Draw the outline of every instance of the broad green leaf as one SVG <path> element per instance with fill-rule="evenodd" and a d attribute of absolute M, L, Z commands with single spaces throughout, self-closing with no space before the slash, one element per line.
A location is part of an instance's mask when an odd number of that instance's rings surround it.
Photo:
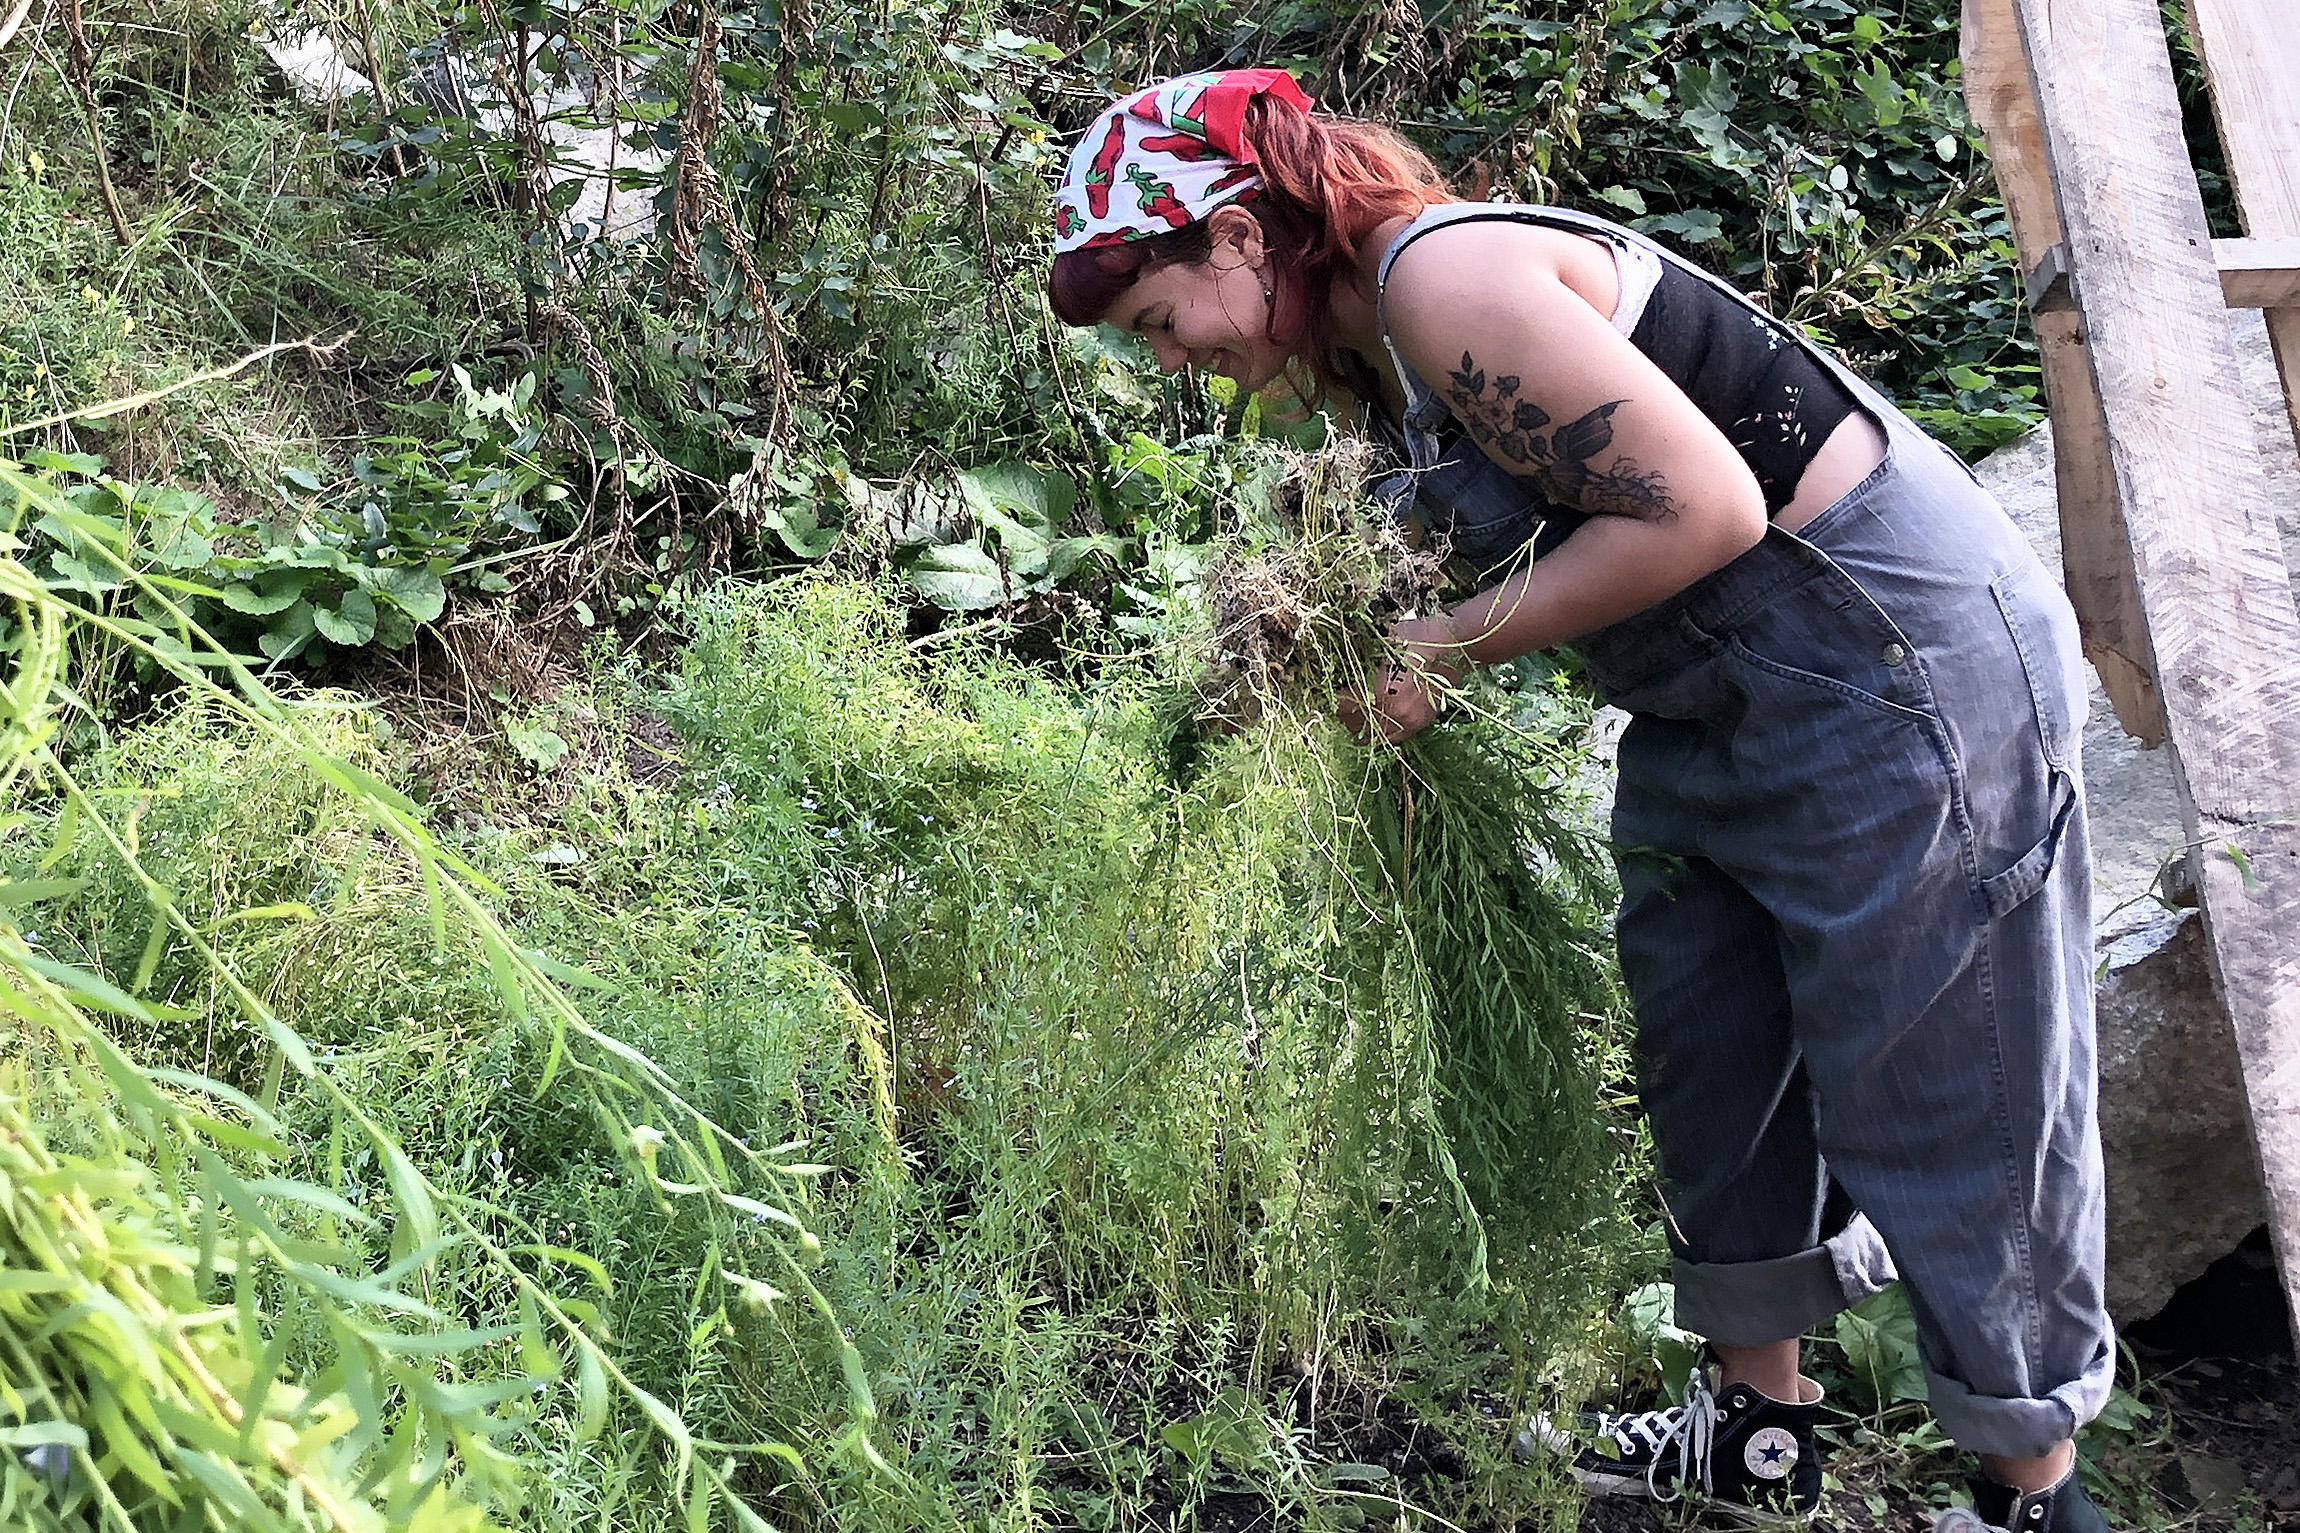
<path fill-rule="evenodd" d="M 1043 574 L 1047 565 L 1049 541 L 1043 531 L 1034 525 L 1024 523 L 996 509 L 985 509 L 977 514 L 981 525 L 995 534 L 1004 565 L 1020 581 Z"/>
<path fill-rule="evenodd" d="M 912 584 L 926 600 L 949 612 L 966 612 L 993 606 L 1008 599 L 1009 585 L 997 561 L 977 546 L 961 543 L 927 548 L 911 564 L 907 573 Z"/>
<path fill-rule="evenodd" d="M 1003 513 L 1045 536 L 1049 534 L 1075 501 L 1076 485 L 1067 475 L 1049 474 L 1023 464 L 1010 462 L 984 466 L 962 472 L 957 478 L 968 510 L 979 518 L 991 511 Z"/>
<path fill-rule="evenodd" d="M 1048 545 L 1043 572 L 1052 580 L 1068 579 L 1088 559 L 1098 556 L 1109 560 L 1114 564 L 1124 560 L 1127 540 L 1105 532 L 1096 535 L 1059 538 Z"/>
<path fill-rule="evenodd" d="M 78 1002 L 136 1020 L 148 1022 L 164 1016 L 178 1019 L 187 1018 L 190 1013 L 135 999 L 101 977 L 28 951 L 15 959 L 49 980 Z"/>
<path fill-rule="evenodd" d="M 765 504 L 758 513 L 760 521 L 774 530 L 786 548 L 794 555 L 808 559 L 820 559 L 837 546 L 844 533 L 842 525 L 822 523 L 815 503 L 808 496 L 795 495 Z"/>
<path fill-rule="evenodd" d="M 377 614 L 374 600 L 363 590 L 354 587 L 346 590 L 333 610 L 315 605 L 313 609 L 314 624 L 320 634 L 333 643 L 346 646 L 364 645 L 376 635 Z"/>
<path fill-rule="evenodd" d="M 578 1441 L 587 1442 L 597 1438 L 606 1424 L 609 1408 L 609 1399 L 606 1377 L 595 1347 L 581 1344 L 578 1348 L 576 1437 Z"/>
<path fill-rule="evenodd" d="M 194 569 L 202 567 L 212 559 L 215 551 L 211 542 L 185 522 L 169 522 L 158 527 L 151 549 L 151 557 L 170 569 Z"/>
<path fill-rule="evenodd" d="M 1879 1410 L 1898 1401 L 1924 1399 L 1926 1390 L 1913 1316 L 1903 1290 L 1897 1284 L 1841 1313 L 1835 1323 L 1835 1337 L 1844 1350 L 1854 1378 L 1868 1396 L 1871 1407 Z"/>
<path fill-rule="evenodd" d="M 61 879 L 31 879 L 0 882 L 0 907 L 11 908 L 80 892 L 88 886 L 89 880 L 83 877 Z"/>
<path fill-rule="evenodd" d="M 393 1249 L 397 1252 L 409 1246 L 420 1248 L 435 1244 L 439 1234 L 438 1219 L 431 1200 L 427 1183 L 396 1143 L 387 1135 L 379 1132 L 371 1136 L 371 1143 L 385 1166 L 387 1177 L 392 1189 L 399 1220 L 393 1239 Z"/>
<path fill-rule="evenodd" d="M 443 614 L 446 598 L 445 585 L 439 576 L 424 568 L 394 567 L 387 566 L 374 569 L 367 578 L 368 589 L 396 605 L 418 624 L 436 621 Z"/>
<path fill-rule="evenodd" d="M 289 606 L 279 611 L 258 640 L 258 647 L 266 657 L 275 661 L 288 658 L 306 648 L 316 633 L 316 610 L 312 603 L 299 595 Z"/>

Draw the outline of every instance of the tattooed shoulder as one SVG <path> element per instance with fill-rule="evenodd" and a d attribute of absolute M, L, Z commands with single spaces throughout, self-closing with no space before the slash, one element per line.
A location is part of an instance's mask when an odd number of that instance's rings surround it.
<path fill-rule="evenodd" d="M 1466 350 L 1458 368 L 1448 372 L 1445 394 L 1453 413 L 1476 439 L 1527 470 L 1538 488 L 1551 499 L 1586 512 L 1659 520 L 1676 515 L 1666 482 L 1658 471 L 1643 469 L 1632 457 L 1617 453 L 1601 468 L 1591 462 L 1611 446 L 1614 435 L 1612 416 L 1627 400 L 1607 402 L 1568 422 L 1554 425 L 1546 410 L 1519 395 L 1523 380 L 1516 374 L 1489 375 Z"/>

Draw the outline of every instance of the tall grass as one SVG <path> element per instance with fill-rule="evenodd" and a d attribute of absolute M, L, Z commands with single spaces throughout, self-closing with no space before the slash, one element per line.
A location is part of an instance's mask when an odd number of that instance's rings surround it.
<path fill-rule="evenodd" d="M 596 982 L 516 941 L 487 903 L 496 887 L 430 833 L 415 805 L 385 785 L 346 737 L 340 705 L 282 699 L 181 617 L 166 581 L 133 576 L 148 617 L 102 616 L 65 601 L 12 558 L 0 557 L 0 590 L 13 606 L 0 768 L 15 805 L 0 918 L 0 989 L 12 1066 L 0 1097 L 8 1137 L 4 1429 L 38 1458 L 7 1461 L 6 1495 L 38 1526 L 464 1527 L 519 1506 L 535 1481 L 538 1424 L 553 1420 L 575 1442 L 596 1442 L 616 1415 L 628 1416 L 621 1454 L 697 1520 L 764 1526 L 730 1487 L 734 1455 L 636 1380 L 605 1332 L 591 1287 L 612 1287 L 606 1267 L 447 1168 L 437 1148 L 419 1165 L 388 1118 L 434 1115 L 445 1103 L 374 1092 L 373 1061 L 317 1051 L 275 1001 L 285 992 L 244 963 L 243 934 L 289 924 L 322 932 L 383 886 L 435 972 L 485 974 L 487 1002 L 523 1055 L 522 1094 L 579 1105 L 588 1138 L 661 1210 L 689 1228 L 727 1233 L 712 1291 L 789 1292 L 827 1323 L 827 1307 L 803 1268 L 817 1244 L 789 1211 L 803 1168 L 785 1148 L 753 1147 L 682 1097 L 671 1074 L 588 1019 L 567 988 Z M 178 715 L 138 739 L 223 729 L 260 764 L 261 783 L 193 773 L 137 783 L 153 756 L 58 750 L 75 652 L 124 645 L 172 677 Z M 14 529 L 39 516 L 88 523 L 39 478 L 0 463 Z M 333 891 L 286 880 L 279 836 L 301 834 L 344 874 Z M 845 1359 L 856 1452 L 873 1407 L 850 1343 L 830 1342 Z M 256 868 L 264 904 L 243 902 L 227 848 Z M 742 1445 L 748 1455 L 792 1463 L 798 1454 L 773 1443 Z"/>

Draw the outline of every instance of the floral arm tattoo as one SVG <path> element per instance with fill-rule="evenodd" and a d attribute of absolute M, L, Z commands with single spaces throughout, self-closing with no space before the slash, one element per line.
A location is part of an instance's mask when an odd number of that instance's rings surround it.
<path fill-rule="evenodd" d="M 1611 401 L 1551 430 L 1551 416 L 1532 401 L 1518 397 L 1522 379 L 1513 374 L 1490 378 L 1465 350 L 1459 369 L 1449 372 L 1446 393 L 1452 411 L 1476 439 L 1499 450 L 1516 464 L 1532 465 L 1531 482 L 1552 501 L 1587 512 L 1661 521 L 1677 515 L 1660 472 L 1641 469 L 1633 458 L 1617 454 L 1606 469 L 1592 468 L 1590 461 L 1613 443 L 1612 415 L 1626 400 Z"/>

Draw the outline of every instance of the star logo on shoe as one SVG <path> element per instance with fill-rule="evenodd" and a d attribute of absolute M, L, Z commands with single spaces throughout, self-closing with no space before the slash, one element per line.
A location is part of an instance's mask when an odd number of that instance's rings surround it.
<path fill-rule="evenodd" d="M 1751 1474 L 1762 1480 L 1782 1480 L 1789 1475 L 1799 1456 L 1798 1443 L 1793 1433 L 1780 1427 L 1767 1427 L 1752 1433 L 1744 1448 L 1744 1463 Z"/>

